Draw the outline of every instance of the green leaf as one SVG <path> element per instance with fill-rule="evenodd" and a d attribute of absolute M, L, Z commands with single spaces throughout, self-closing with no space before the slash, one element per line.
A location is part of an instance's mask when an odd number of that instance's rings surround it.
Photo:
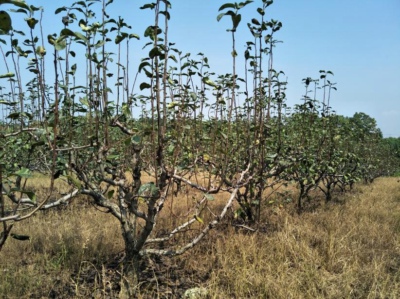
<path fill-rule="evenodd" d="M 139 35 L 135 34 L 129 34 L 129 39 L 134 38 L 138 40 L 140 40 L 140 39 Z"/>
<path fill-rule="evenodd" d="M 178 106 L 179 106 L 179 102 L 175 101 L 172 102 L 167 105 L 168 110 L 169 109 L 172 109 Z"/>
<path fill-rule="evenodd" d="M 67 37 L 65 36 L 76 37 L 77 39 L 84 40 L 82 41 L 87 42 L 87 38 L 85 36 L 78 32 L 73 32 L 72 30 L 65 28 L 61 30 L 60 37 Z"/>
<path fill-rule="evenodd" d="M 44 57 L 46 54 L 46 50 L 43 46 L 39 46 L 37 47 L 35 52 L 42 57 Z"/>
<path fill-rule="evenodd" d="M 54 46 L 55 42 L 55 36 L 51 35 L 48 35 L 47 37 L 48 43 Z"/>
<path fill-rule="evenodd" d="M 267 155 L 267 157 L 265 157 L 269 160 L 273 160 L 279 155 L 276 153 L 272 154 Z"/>
<path fill-rule="evenodd" d="M 160 14 L 166 15 L 164 16 L 168 19 L 166 20 L 170 20 L 170 15 L 168 11 L 160 11 Z"/>
<path fill-rule="evenodd" d="M 36 142 L 32 144 L 31 145 L 31 149 L 35 149 L 33 148 L 47 144 L 43 141 L 40 141 Z"/>
<path fill-rule="evenodd" d="M 194 214 L 194 218 L 200 223 L 203 224 L 204 222 L 199 216 L 195 215 Z"/>
<path fill-rule="evenodd" d="M 67 8 L 65 7 L 61 7 L 57 9 L 56 10 L 54 13 L 55 14 L 57 14 L 63 11 L 67 11 Z"/>
<path fill-rule="evenodd" d="M 114 160 L 119 158 L 121 156 L 117 155 L 108 155 L 107 158 L 109 160 Z"/>
<path fill-rule="evenodd" d="M 81 98 L 79 100 L 81 104 L 88 107 L 89 106 L 89 102 L 87 98 L 85 97 Z"/>
<path fill-rule="evenodd" d="M 157 197 L 159 194 L 159 188 L 152 182 L 144 184 L 139 188 L 138 193 L 139 196 L 150 197 Z"/>
<path fill-rule="evenodd" d="M 259 21 L 256 19 L 254 18 L 250 21 L 254 24 L 257 25 L 261 25 Z"/>
<path fill-rule="evenodd" d="M 6 12 L 4 11 L 0 11 L 0 34 L 8 34 L 8 33 L 12 28 L 12 23 L 10 15 Z"/>
<path fill-rule="evenodd" d="M 220 131 L 219 132 L 224 139 L 228 139 L 228 137 L 224 132 Z"/>
<path fill-rule="evenodd" d="M 19 191 L 19 192 L 27 195 L 29 199 L 33 201 L 34 202 L 36 202 L 37 198 L 35 193 L 31 191 Z"/>
<path fill-rule="evenodd" d="M 115 44 L 117 44 L 117 45 L 123 41 L 126 37 L 126 35 L 117 35 L 115 39 Z"/>
<path fill-rule="evenodd" d="M 17 240 L 23 241 L 30 240 L 30 236 L 26 235 L 21 235 L 12 233 L 11 236 L 13 238 Z"/>
<path fill-rule="evenodd" d="M 85 43 L 87 42 L 87 38 L 82 34 L 78 32 L 74 32 L 74 34 L 76 38 L 81 40 L 85 42 Z"/>
<path fill-rule="evenodd" d="M 31 29 L 34 29 L 36 25 L 39 21 L 37 19 L 33 18 L 28 18 L 26 19 L 25 19 L 28 25 Z"/>
<path fill-rule="evenodd" d="M 154 47 L 149 53 L 149 57 L 152 59 L 157 56 L 161 56 L 164 54 L 160 51 L 159 47 Z"/>
<path fill-rule="evenodd" d="M 142 69 L 147 66 L 151 66 L 151 64 L 147 61 L 143 61 L 139 66 L 138 72 L 139 71 L 140 73 Z"/>
<path fill-rule="evenodd" d="M 55 41 L 54 46 L 57 51 L 61 51 L 66 48 L 66 42 L 64 38 L 60 38 Z"/>
<path fill-rule="evenodd" d="M 1 75 L 0 74 L 0 79 L 5 78 L 11 78 L 15 76 L 15 74 L 10 72 L 10 73 L 5 74 Z"/>
<path fill-rule="evenodd" d="M 173 55 L 169 55 L 170 60 L 171 58 L 175 63 L 179 63 L 178 62 L 175 56 Z"/>
<path fill-rule="evenodd" d="M 16 175 L 23 178 L 28 178 L 32 176 L 31 171 L 29 169 L 22 167 L 21 169 L 14 173 L 14 175 Z"/>
<path fill-rule="evenodd" d="M 204 77 L 202 80 L 205 84 L 216 88 L 218 85 L 210 79 L 208 77 Z"/>
<path fill-rule="evenodd" d="M 124 144 L 127 146 L 131 145 L 131 141 L 132 141 L 130 137 L 126 138 L 125 137 Z"/>
<path fill-rule="evenodd" d="M 2 104 L 10 106 L 14 106 L 18 104 L 18 102 L 9 102 L 4 100 L 0 100 L 0 104 Z"/>
<path fill-rule="evenodd" d="M 235 31 L 240 23 L 241 21 L 241 14 L 238 14 L 234 16 L 232 14 L 233 30 Z"/>
<path fill-rule="evenodd" d="M 30 7 L 27 5 L 25 1 L 19 0 L 0 0 L 0 5 L 3 4 L 10 4 L 29 10 L 27 11 L 32 11 Z"/>
<path fill-rule="evenodd" d="M 253 2 L 253 0 L 247 0 L 244 2 L 240 2 L 238 6 L 239 10 L 240 9 L 249 4 Z"/>
<path fill-rule="evenodd" d="M 154 9 L 155 5 L 154 3 L 149 3 L 151 4 L 146 4 L 143 6 L 139 8 L 143 10 L 144 9 Z"/>
<path fill-rule="evenodd" d="M 207 200 L 211 201 L 215 200 L 214 196 L 210 194 L 206 193 L 205 192 L 204 196 Z"/>
<path fill-rule="evenodd" d="M 225 13 L 220 13 L 217 17 L 217 21 L 219 21 L 223 18 L 222 17 L 226 15 Z"/>
<path fill-rule="evenodd" d="M 131 111 L 130 107 L 127 103 L 123 103 L 122 106 L 122 111 L 123 115 L 127 118 L 129 118 L 133 115 L 131 115 Z"/>
<path fill-rule="evenodd" d="M 266 1 L 265 5 L 266 3 L 266 7 L 271 6 L 269 5 L 273 4 L 273 0 L 270 0 Z"/>
<path fill-rule="evenodd" d="M 238 208 L 239 209 L 235 210 L 234 214 L 234 218 L 237 219 L 240 217 L 240 218 L 244 218 L 246 214 L 245 213 L 243 210 L 244 209 Z"/>
<path fill-rule="evenodd" d="M 224 4 L 220 7 L 218 11 L 225 10 L 223 9 L 230 8 L 235 8 L 235 4 L 233 3 L 226 3 Z"/>
<path fill-rule="evenodd" d="M 168 154 L 172 154 L 171 155 L 173 154 L 175 149 L 175 145 L 174 144 L 170 144 L 167 149 Z"/>
<path fill-rule="evenodd" d="M 141 140 L 141 137 L 138 135 L 134 136 L 131 138 L 131 139 L 134 144 L 140 144 Z"/>
<path fill-rule="evenodd" d="M 156 34 L 157 35 L 158 35 L 162 33 L 162 32 L 161 28 L 159 28 L 154 26 L 151 26 L 147 27 L 144 33 L 145 38 L 146 37 L 150 37 L 151 40 L 154 40 Z"/>
<path fill-rule="evenodd" d="M 189 64 L 191 63 L 187 62 L 185 63 L 181 66 L 181 70 L 185 69 L 187 67 L 191 65 Z"/>
<path fill-rule="evenodd" d="M 115 190 L 111 190 L 107 192 L 107 198 L 110 199 L 114 196 Z"/>
<path fill-rule="evenodd" d="M 261 8 L 257 8 L 257 12 L 262 16 L 266 15 L 265 14 L 265 11 Z"/>
<path fill-rule="evenodd" d="M 80 189 L 82 186 L 81 182 L 73 176 L 71 175 L 66 175 L 66 178 L 76 187 Z"/>
<path fill-rule="evenodd" d="M 91 30 L 92 27 L 86 25 L 86 22 L 84 20 L 80 20 L 79 23 L 79 25 L 83 31 L 86 31 L 84 32 Z"/>
<path fill-rule="evenodd" d="M 151 85 L 145 82 L 141 83 L 139 87 L 140 89 L 141 90 L 151 88 Z"/>

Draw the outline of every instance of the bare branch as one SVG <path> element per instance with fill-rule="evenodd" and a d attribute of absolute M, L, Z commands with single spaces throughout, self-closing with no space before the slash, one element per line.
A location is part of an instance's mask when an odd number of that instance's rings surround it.
<path fill-rule="evenodd" d="M 184 229 L 188 227 L 192 224 L 197 221 L 195 218 L 193 218 L 188 221 L 184 223 L 170 232 L 170 233 L 167 237 L 161 238 L 148 239 L 145 243 L 145 244 L 152 243 L 163 242 L 167 241 L 173 237 L 176 234 L 180 232 Z"/>
<path fill-rule="evenodd" d="M 54 149 L 58 152 L 65 151 L 70 151 L 79 150 L 92 147 L 96 147 L 98 145 L 95 143 L 92 145 L 77 146 L 73 146 L 66 148 L 58 148 Z"/>
<path fill-rule="evenodd" d="M 0 138 L 5 138 L 9 137 L 16 136 L 25 132 L 33 132 L 39 129 L 37 128 L 24 128 L 16 132 L 6 134 L 0 133 Z"/>
<path fill-rule="evenodd" d="M 74 189 L 71 193 L 69 193 L 61 198 L 51 203 L 45 205 L 40 209 L 43 210 L 44 210 L 56 207 L 60 205 L 65 204 L 71 199 L 75 197 L 75 196 L 79 194 L 79 190 L 78 189 Z"/>
<path fill-rule="evenodd" d="M 22 198 L 16 202 L 16 203 L 24 205 L 28 205 L 37 208 L 33 211 L 26 215 L 24 215 L 16 214 L 5 217 L 0 218 L 0 222 L 13 221 L 20 221 L 25 219 L 33 215 L 34 212 L 38 210 L 44 210 L 56 207 L 66 203 L 71 199 L 75 197 L 79 192 L 79 191 L 80 190 L 76 189 L 71 192 L 55 201 L 48 204 L 43 204 L 48 201 L 47 200 L 47 199 L 39 203 L 35 202 L 28 198 Z M 14 203 L 15 199 L 15 195 L 11 194 L 7 194 L 9 198 L 14 198 L 13 201 Z"/>
<path fill-rule="evenodd" d="M 96 204 L 100 206 L 108 209 L 117 219 L 121 220 L 123 218 L 122 217 L 119 206 L 116 204 L 105 198 L 103 194 L 99 191 L 92 190 L 86 189 L 84 189 L 80 191 L 82 192 L 80 193 L 85 194 L 90 196 L 94 199 Z"/>
<path fill-rule="evenodd" d="M 196 189 L 204 192 L 205 193 L 211 194 L 215 194 L 219 192 L 220 190 L 220 186 L 219 186 L 216 188 L 214 188 L 210 189 L 192 182 L 190 180 L 178 175 L 174 174 L 173 173 L 172 177 L 177 180 L 183 182 L 188 185 Z"/>
<path fill-rule="evenodd" d="M 232 226 L 238 227 L 254 232 L 258 231 L 257 230 L 242 224 L 235 224 Z"/>
<path fill-rule="evenodd" d="M 190 242 L 178 249 L 144 249 L 140 251 L 140 255 L 152 254 L 168 256 L 176 256 L 182 254 L 193 247 L 214 227 L 221 221 L 226 214 L 230 206 L 232 205 L 238 191 L 245 176 L 249 170 L 249 165 L 246 170 L 241 173 L 240 177 L 237 181 L 237 184 L 232 193 L 229 199 L 221 212 L 218 217 L 212 221 L 210 221 L 206 227 Z"/>
<path fill-rule="evenodd" d="M 115 119 L 115 120 L 112 121 L 111 126 L 117 127 L 124 133 L 131 136 L 135 135 L 135 133 L 131 130 L 125 127 L 122 123 Z"/>

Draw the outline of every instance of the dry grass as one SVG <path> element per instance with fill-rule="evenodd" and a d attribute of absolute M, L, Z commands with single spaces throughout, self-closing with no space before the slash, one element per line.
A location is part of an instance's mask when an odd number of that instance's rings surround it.
<path fill-rule="evenodd" d="M 226 222 L 210 234 L 205 241 L 183 256 L 174 259 L 148 260 L 150 270 L 144 270 L 144 276 L 150 277 L 147 282 L 142 284 L 141 298 L 164 298 L 169 291 L 168 298 L 175 298 L 186 288 L 197 285 L 206 287 L 211 298 L 400 298 L 400 184 L 396 178 L 382 178 L 369 186 L 359 185 L 354 192 L 340 196 L 340 203 L 324 204 L 311 211 L 298 215 L 288 206 L 270 205 L 266 210 L 259 231 L 255 233 L 233 227 Z M 0 293 L 5 298 L 109 298 L 117 288 L 115 280 L 111 280 L 111 271 L 118 272 L 118 268 L 111 269 L 110 265 L 123 248 L 118 223 L 109 215 L 96 210 L 88 205 L 81 205 L 79 200 L 62 211 L 48 211 L 16 225 L 15 233 L 31 235 L 31 242 L 21 242 L 11 239 L 0 254 Z M 166 205 L 164 213 L 159 222 L 164 229 L 174 222 L 168 210 L 171 206 L 183 218 L 191 212 L 187 210 L 193 195 L 189 193 L 174 200 L 173 206 Z"/>
<path fill-rule="evenodd" d="M 118 222 L 108 215 L 82 204 L 75 204 L 58 210 L 46 211 L 42 214 L 38 214 L 24 222 L 17 223 L 12 232 L 31 236 L 31 240 L 22 242 L 10 238 L 7 244 L 0 254 L 0 294 L 6 298 L 59 298 L 61 293 L 63 298 L 71 298 L 81 294 L 87 294 L 85 277 L 89 272 L 93 274 L 88 279 L 93 281 L 93 288 L 101 287 L 102 264 L 123 250 Z"/>
<path fill-rule="evenodd" d="M 212 273 L 209 284 L 213 298 L 400 298 L 400 183 L 395 179 L 386 178 L 378 180 L 373 186 L 358 187 L 355 193 L 346 195 L 346 204 L 326 206 L 313 213 L 305 213 L 299 216 L 289 215 L 283 210 L 279 211 L 280 224 L 277 232 L 268 234 L 237 235 L 233 238 L 229 235 L 218 240 L 215 251 L 217 269 Z"/>
<path fill-rule="evenodd" d="M 46 198 L 48 195 L 48 191 L 50 190 L 50 186 L 51 182 L 48 176 L 44 174 L 38 173 L 34 173 L 27 181 L 26 185 L 26 189 L 34 191 L 38 198 Z M 54 180 L 54 184 L 53 197 L 56 197 L 58 194 L 63 193 L 70 191 L 70 188 L 68 184 L 65 180 L 65 178 L 62 178 Z"/>

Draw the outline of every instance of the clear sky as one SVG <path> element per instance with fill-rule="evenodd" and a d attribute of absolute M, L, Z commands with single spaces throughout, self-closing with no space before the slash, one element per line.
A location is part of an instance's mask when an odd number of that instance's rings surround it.
<path fill-rule="evenodd" d="M 332 94 L 331 105 L 338 114 L 351 116 L 356 112 L 363 112 L 375 118 L 385 137 L 400 137 L 400 0 L 280 0 L 276 0 L 266 11 L 266 18 L 280 20 L 283 24 L 282 29 L 276 33 L 276 38 L 284 42 L 276 46 L 274 57 L 275 69 L 284 71 L 289 83 L 287 92 L 288 104 L 292 106 L 298 103 L 305 90 L 300 80 L 307 77 L 317 78 L 320 70 L 331 70 L 335 76 L 330 80 L 337 83 L 337 91 Z M 176 42 L 176 47 L 184 52 L 189 52 L 195 55 L 202 51 L 209 59 L 211 70 L 219 74 L 231 73 L 231 45 L 230 34 L 225 30 L 231 26 L 230 19 L 224 18 L 217 23 L 218 8 L 229 0 L 169 0 L 172 4 L 170 27 L 170 42 Z M 152 14 L 148 11 L 140 11 L 139 7 L 150 1 L 136 0 L 114 0 L 109 11 L 115 19 L 120 14 L 132 28 L 132 32 L 143 36 L 144 29 L 152 23 Z M 43 22 L 46 35 L 57 31 L 50 31 L 54 22 L 60 23 L 62 14 L 54 16 L 55 9 L 63 5 L 67 6 L 76 1 L 25 0 L 29 4 L 44 7 L 45 11 Z M 252 17 L 259 17 L 255 9 L 261 5 L 261 0 L 256 0 L 242 10 L 242 22 L 237 33 L 237 48 L 240 57 L 246 41 L 251 40 L 246 24 Z M 132 43 L 132 51 L 138 51 L 146 41 L 142 37 L 141 41 Z M 2 5 L 2 11 L 12 7 L 8 5 Z M 243 65 L 239 63 L 239 75 Z"/>

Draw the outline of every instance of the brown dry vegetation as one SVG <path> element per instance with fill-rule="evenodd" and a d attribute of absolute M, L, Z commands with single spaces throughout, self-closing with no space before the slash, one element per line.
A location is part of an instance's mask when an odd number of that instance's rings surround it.
<path fill-rule="evenodd" d="M 263 221 L 258 227 L 256 232 L 232 225 L 235 221 L 232 217 L 224 222 L 205 239 L 201 244 L 182 256 L 173 259 L 148 257 L 143 263 L 142 279 L 139 288 L 139 298 L 179 298 L 185 289 L 196 286 L 206 287 L 210 298 L 400 298 L 400 183 L 397 178 L 381 178 L 371 185 L 360 185 L 347 194 L 336 194 L 336 202 L 328 204 L 322 203 L 298 216 L 291 204 L 283 204 L 278 199 L 263 210 Z M 118 292 L 120 279 L 119 262 L 122 256 L 123 245 L 118 224 L 110 215 L 94 209 L 83 196 L 70 205 L 59 210 L 47 211 L 15 226 L 14 233 L 30 235 L 32 240 L 25 242 L 10 239 L 0 254 L 0 293 L 2 298 L 114 298 Z M 174 199 L 173 209 L 177 211 L 173 218 L 170 214 L 171 203 L 167 204 L 159 221 L 159 234 L 177 219 L 192 216 L 186 207 L 194 194 L 189 192 Z M 35 188 L 42 187 L 38 181 Z M 213 205 L 219 205 L 216 199 Z"/>

